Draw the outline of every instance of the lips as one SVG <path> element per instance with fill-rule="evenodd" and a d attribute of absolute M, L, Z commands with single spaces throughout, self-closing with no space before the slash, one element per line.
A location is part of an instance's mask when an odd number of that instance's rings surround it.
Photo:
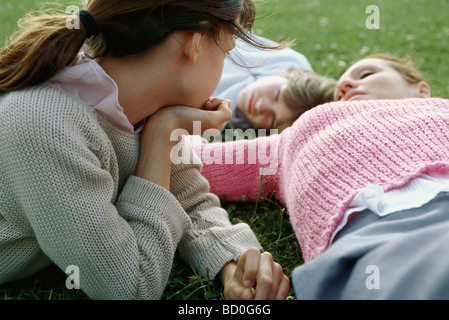
<path fill-rule="evenodd" d="M 344 100 L 347 101 L 353 100 L 359 96 L 365 94 L 361 92 L 352 92 L 350 93 L 345 95 Z"/>
<path fill-rule="evenodd" d="M 253 104 L 254 102 L 254 95 L 251 95 L 250 99 L 249 100 L 247 110 L 248 108 L 248 114 L 252 114 L 252 112 L 254 108 Z"/>

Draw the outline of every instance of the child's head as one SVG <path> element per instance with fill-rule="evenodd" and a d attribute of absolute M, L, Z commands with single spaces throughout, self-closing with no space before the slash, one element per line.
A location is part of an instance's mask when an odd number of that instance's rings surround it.
<path fill-rule="evenodd" d="M 222 30 L 227 30 L 232 36 L 238 36 L 250 44 L 262 46 L 252 38 L 249 32 L 254 21 L 255 11 L 252 0 L 162 0 L 155 1 L 140 0 L 89 0 L 84 9 L 89 12 L 98 26 L 99 33 L 87 38 L 85 26 L 78 21 L 78 27 L 70 25 L 75 17 L 65 14 L 59 14 L 32 16 L 22 20 L 21 29 L 17 35 L 0 53 L 0 92 L 13 90 L 46 81 L 74 60 L 83 44 L 87 54 L 93 58 L 109 56 L 120 58 L 144 52 L 153 48 L 177 31 L 190 31 L 203 33 L 215 39 L 217 44 Z"/>
<path fill-rule="evenodd" d="M 333 100 L 333 94 L 335 90 L 336 81 L 314 72 L 300 68 L 295 68 L 284 71 L 278 75 L 269 76 L 263 77 L 251 83 L 239 93 L 237 105 L 245 114 L 249 120 L 256 128 L 265 129 L 278 128 L 282 129 L 290 125 L 304 112 L 316 106 Z"/>
<path fill-rule="evenodd" d="M 340 77 L 335 92 L 335 100 L 357 100 L 380 99 L 423 98 L 432 96 L 430 88 L 424 78 L 414 67 L 411 61 L 407 59 L 403 59 L 387 54 L 376 54 L 365 57 L 354 64 Z"/>

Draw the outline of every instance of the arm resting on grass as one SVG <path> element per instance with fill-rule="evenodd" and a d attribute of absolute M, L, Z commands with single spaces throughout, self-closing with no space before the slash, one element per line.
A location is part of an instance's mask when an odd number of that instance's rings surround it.
<path fill-rule="evenodd" d="M 221 143 L 203 143 L 194 145 L 194 149 L 197 155 L 201 158 L 203 164 L 202 175 L 210 182 L 210 191 L 226 201 L 239 201 L 243 200 L 256 201 L 262 196 L 267 197 L 278 190 L 279 174 L 283 149 L 282 150 L 283 135 L 274 135 L 267 137 L 261 137 L 249 140 L 240 140 Z"/>

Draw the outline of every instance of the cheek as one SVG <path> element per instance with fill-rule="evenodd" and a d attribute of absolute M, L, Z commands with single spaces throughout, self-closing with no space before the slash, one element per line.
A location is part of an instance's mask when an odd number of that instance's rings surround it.
<path fill-rule="evenodd" d="M 373 90 L 378 96 L 378 98 L 391 99 L 395 99 L 408 97 L 408 90 L 407 86 L 403 83 L 402 79 L 392 78 L 387 78 L 372 85 Z"/>
<path fill-rule="evenodd" d="M 218 58 L 217 64 L 214 66 L 213 67 L 215 68 L 215 72 L 214 70 L 215 75 L 213 80 L 215 84 L 215 87 L 217 87 L 221 79 L 223 71 L 224 63 L 224 58 L 220 58 L 219 60 Z"/>
<path fill-rule="evenodd" d="M 242 107 L 244 103 L 246 94 L 246 91 L 245 90 L 241 90 L 238 94 L 237 99 L 237 106 L 238 106 Z"/>
<path fill-rule="evenodd" d="M 211 63 L 206 65 L 202 73 L 203 73 L 202 77 L 202 81 L 195 81 L 195 79 L 192 79 L 193 82 L 196 82 L 197 89 L 204 93 L 207 100 L 211 96 L 218 86 L 219 82 L 220 82 L 223 70 L 223 66 L 224 62 L 223 59 L 211 59 Z"/>
<path fill-rule="evenodd" d="M 214 90 L 215 90 L 219 83 L 223 72 L 224 62 L 225 57 L 224 53 L 220 51 L 221 52 L 216 52 L 215 59 L 209 59 L 210 63 L 208 68 L 209 69 L 204 71 L 209 75 L 210 80 L 211 84 L 209 85 L 214 86 Z"/>
<path fill-rule="evenodd" d="M 252 94 L 252 91 L 251 86 L 248 86 L 244 88 L 238 93 L 237 100 L 237 105 L 242 109 L 246 109 L 244 108 L 249 102 L 249 100 Z"/>
<path fill-rule="evenodd" d="M 263 123 L 264 121 L 263 116 L 259 115 L 249 114 L 247 114 L 248 120 L 255 126 L 257 126 L 260 130 L 261 128 L 262 125 L 263 127 Z"/>

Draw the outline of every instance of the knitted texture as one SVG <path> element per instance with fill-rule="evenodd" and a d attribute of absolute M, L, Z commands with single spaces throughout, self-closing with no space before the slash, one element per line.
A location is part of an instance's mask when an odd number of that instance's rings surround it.
<path fill-rule="evenodd" d="M 180 246 L 185 259 L 196 267 L 200 264 L 202 274 L 213 278 L 228 261 L 235 259 L 250 247 L 261 247 L 247 224 L 231 225 L 225 210 L 219 207 L 218 198 L 209 192 L 208 182 L 200 175 L 200 165 L 182 164 L 172 166 L 171 192 L 149 181 L 133 176 L 139 156 L 140 136 L 120 131 L 96 113 L 93 107 L 53 86 L 44 85 L 0 95 L 0 245 L 0 284 L 28 276 L 53 262 L 64 271 L 73 264 L 80 269 L 80 288 L 93 299 L 156 299 L 161 296 L 171 271 L 175 250 Z"/>
<path fill-rule="evenodd" d="M 227 201 L 239 201 L 243 200 L 256 201 L 262 197 L 269 197 L 275 190 L 277 184 L 279 165 L 279 157 L 278 150 L 282 150 L 282 139 L 286 135 L 271 135 L 273 136 L 260 137 L 255 140 L 242 140 L 230 141 L 222 143 L 196 144 L 192 147 L 196 153 L 201 159 L 203 163 L 203 167 L 201 173 L 210 181 L 210 191 Z"/>
<path fill-rule="evenodd" d="M 336 102 L 322 105 L 303 114 L 294 124 L 279 135 L 271 137 L 273 145 L 278 145 L 279 169 L 271 179 L 272 183 L 268 191 L 275 191 L 275 196 L 288 210 L 291 222 L 303 252 L 305 261 L 313 259 L 323 252 L 329 245 L 332 234 L 341 221 L 344 213 L 354 197 L 369 184 L 379 185 L 386 191 L 402 187 L 420 174 L 431 170 L 444 171 L 449 170 L 449 100 L 432 98 L 428 99 L 384 100 L 352 102 Z M 260 174 L 252 166 L 244 165 L 236 166 L 204 163 L 203 174 L 210 182 L 212 191 L 233 200 L 238 200 L 245 196 L 252 200 L 260 186 Z M 206 144 L 196 148 L 197 153 L 208 153 L 212 147 Z M 260 142 L 257 139 L 245 142 L 246 148 L 253 148 Z"/>

